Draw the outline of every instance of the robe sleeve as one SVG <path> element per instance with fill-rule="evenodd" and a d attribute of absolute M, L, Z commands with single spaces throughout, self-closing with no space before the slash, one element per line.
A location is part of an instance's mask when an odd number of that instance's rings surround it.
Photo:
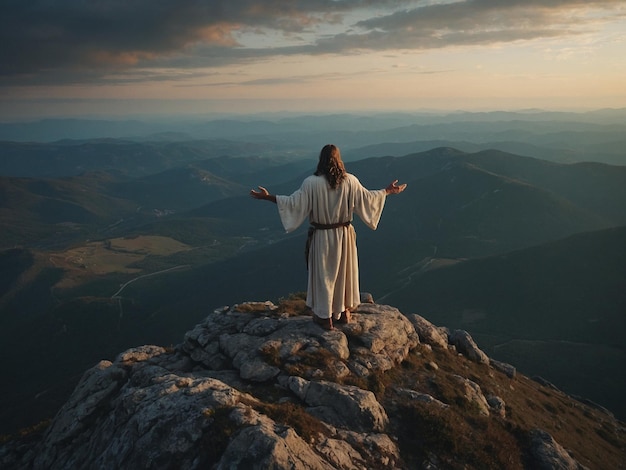
<path fill-rule="evenodd" d="M 310 199 L 304 183 L 301 188 L 289 196 L 279 195 L 276 196 L 276 200 L 279 214 L 283 227 L 287 233 L 291 232 L 298 228 L 309 215 L 310 211 L 311 211 L 309 203 Z"/>
<path fill-rule="evenodd" d="M 360 182 L 355 178 L 356 182 L 355 183 L 356 188 L 355 190 L 354 211 L 369 228 L 376 230 L 382 214 L 386 199 L 387 194 L 384 189 L 378 190 L 369 190 L 362 186 Z"/>

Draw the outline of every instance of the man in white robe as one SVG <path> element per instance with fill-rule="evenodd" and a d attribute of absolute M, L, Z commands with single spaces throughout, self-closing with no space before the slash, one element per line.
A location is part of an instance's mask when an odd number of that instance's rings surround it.
<path fill-rule="evenodd" d="M 402 192 L 407 184 L 397 186 L 397 179 L 384 189 L 369 190 L 362 186 L 357 177 L 344 171 L 338 147 L 327 145 L 322 150 L 317 172 L 304 180 L 300 188 L 289 196 L 273 195 L 259 185 L 259 191 L 251 190 L 250 195 L 255 198 L 276 202 L 282 223 L 287 233 L 295 230 L 308 218 L 311 224 L 310 245 L 308 256 L 308 283 L 306 304 L 313 312 L 315 321 L 326 329 L 332 329 L 333 321 L 346 324 L 350 319 L 349 311 L 360 304 L 358 261 L 355 230 L 350 223 L 355 212 L 369 228 L 375 230 L 381 217 L 387 195 Z M 324 169 L 329 158 L 340 170 L 340 175 L 334 180 Z"/>

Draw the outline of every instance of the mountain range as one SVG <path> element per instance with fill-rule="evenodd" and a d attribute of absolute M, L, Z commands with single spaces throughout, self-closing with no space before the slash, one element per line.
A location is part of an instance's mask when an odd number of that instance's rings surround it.
<path fill-rule="evenodd" d="M 51 119 L 37 121 L 0 123 L 0 153 L 6 157 L 0 163 L 0 175 L 27 176 L 23 171 L 44 171 L 59 176 L 58 170 L 50 165 L 54 162 L 59 169 L 71 165 L 72 170 L 89 169 L 96 161 L 105 166 L 117 155 L 134 155 L 136 171 L 141 171 L 144 164 L 150 166 L 168 156 L 176 156 L 181 159 L 226 155 L 241 156 L 260 155 L 264 157 L 287 155 L 291 158 L 315 158 L 315 150 L 330 142 L 340 145 L 347 161 L 386 155 L 405 155 L 438 147 L 454 147 L 469 153 L 496 148 L 511 153 L 564 163 L 590 161 L 621 165 L 626 164 L 623 150 L 626 145 L 626 109 L 606 109 L 588 112 L 549 112 L 538 110 L 507 112 L 394 113 L 315 115 L 199 116 L 182 117 L 177 120 L 162 120 L 155 118 L 139 120 Z M 26 168 L 19 162 L 19 154 L 44 155 L 36 167 Z M 111 144 L 100 149 L 93 145 L 96 141 L 100 144 Z"/>
<path fill-rule="evenodd" d="M 90 142 L 86 143 L 2 144 L 46 149 L 16 154 L 22 169 L 32 168 L 31 175 L 3 176 L 0 182 L 0 247 L 0 351 L 3 375 L 16 385 L 2 390 L 4 433 L 48 417 L 65 400 L 85 368 L 136 344 L 174 344 L 187 329 L 215 308 L 249 299 L 278 299 L 306 288 L 306 269 L 303 258 L 304 228 L 285 235 L 273 204 L 252 200 L 246 193 L 259 184 L 278 194 L 290 194 L 315 167 L 314 160 L 277 153 L 272 156 L 227 156 L 224 147 L 236 154 L 237 144 L 186 143 L 188 153 L 171 143 Z M 626 167 L 601 163 L 558 163 L 490 149 L 468 153 L 448 146 L 402 156 L 380 155 L 347 162 L 347 169 L 371 189 L 383 187 L 396 177 L 409 186 L 401 196 L 388 198 L 378 231 L 370 231 L 357 221 L 362 288 L 380 302 L 389 302 L 444 324 L 469 330 L 495 358 L 503 357 L 530 375 L 541 368 L 542 375 L 573 394 L 584 395 L 624 417 L 619 398 L 626 390 L 620 371 L 624 363 L 624 348 L 614 335 L 624 327 L 624 256 L 626 216 Z M 568 359 L 574 350 L 577 357 L 601 358 L 603 368 L 584 367 Z M 552 369 L 542 356 L 529 354 L 540 349 L 560 358 Z M 63 161 L 63 148 L 82 148 L 77 154 L 68 153 L 66 166 L 47 163 Z M 34 367 L 43 370 L 39 375 L 28 374 Z M 178 153 L 160 152 L 168 145 Z"/>

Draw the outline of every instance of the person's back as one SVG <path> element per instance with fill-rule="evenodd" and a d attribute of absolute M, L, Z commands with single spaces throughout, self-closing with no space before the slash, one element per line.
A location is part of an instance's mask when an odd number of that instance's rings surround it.
<path fill-rule="evenodd" d="M 354 202 L 351 197 L 354 193 L 353 189 L 356 179 L 353 175 L 347 174 L 345 178 L 335 189 L 331 188 L 325 177 L 321 176 L 313 175 L 307 178 L 303 184 L 310 184 L 312 197 L 311 206 L 310 220 L 322 224 L 330 224 L 344 221 L 348 221 L 351 219 Z"/>
<path fill-rule="evenodd" d="M 259 186 L 260 191 L 250 191 L 251 196 L 257 199 L 264 199 L 277 203 L 280 217 L 286 232 L 292 232 L 308 218 L 311 225 L 307 243 L 308 286 L 307 293 L 307 306 L 312 310 L 314 320 L 325 329 L 333 329 L 333 322 L 346 323 L 350 321 L 350 310 L 356 307 L 360 301 L 356 234 L 351 224 L 353 213 L 357 214 L 369 228 L 376 229 L 388 194 L 396 194 L 403 191 L 407 185 L 396 186 L 397 180 L 381 190 L 369 190 L 362 186 L 358 179 L 345 171 L 338 147 L 328 144 L 322 150 L 315 174 L 306 178 L 299 189 L 289 196 L 272 195 L 264 188 Z"/>

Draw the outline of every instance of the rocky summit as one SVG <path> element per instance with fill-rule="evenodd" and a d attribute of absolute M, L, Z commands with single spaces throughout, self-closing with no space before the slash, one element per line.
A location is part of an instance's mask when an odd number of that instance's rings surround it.
<path fill-rule="evenodd" d="M 363 302 L 352 314 L 352 322 L 327 331 L 314 323 L 301 298 L 294 296 L 278 302 L 248 302 L 211 312 L 203 322 L 187 332 L 179 345 L 169 348 L 147 345 L 125 351 L 112 361 L 104 360 L 85 372 L 70 398 L 50 423 L 7 439 L 0 448 L 0 468 L 67 469 L 462 469 L 474 468 L 597 469 L 624 468 L 625 426 L 603 408 L 561 392 L 545 380 L 533 380 L 518 373 L 513 366 L 489 359 L 466 331 L 436 327 L 423 316 L 384 305 Z"/>

